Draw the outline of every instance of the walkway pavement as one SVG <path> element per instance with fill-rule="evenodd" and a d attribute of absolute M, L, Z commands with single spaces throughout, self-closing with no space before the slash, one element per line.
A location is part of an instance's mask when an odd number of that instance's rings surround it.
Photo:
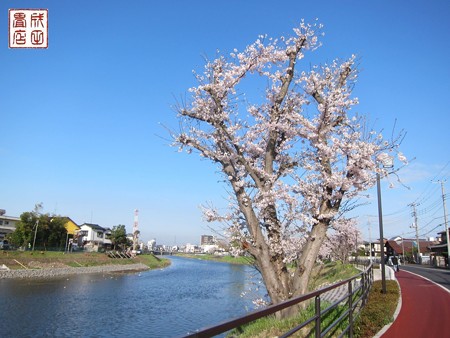
<path fill-rule="evenodd" d="M 384 328 L 376 337 L 389 338 L 401 338 L 448 337 L 450 330 L 450 292 L 442 287 L 427 279 L 407 271 L 402 270 L 395 274 L 400 286 L 401 300 L 394 317 L 394 322 L 390 325 Z M 386 267 L 386 273 L 389 269 L 392 274 L 392 269 Z"/>
<path fill-rule="evenodd" d="M 332 303 L 342 298 L 348 294 L 348 288 L 347 284 L 346 284 L 331 290 L 323 294 L 321 297 L 322 300 L 331 302 Z M 385 275 L 386 280 L 395 280 L 395 275 L 393 270 L 387 267 L 386 266 Z M 381 280 L 381 270 L 379 269 L 374 269 L 373 274 L 374 272 L 374 280 Z M 354 283 L 353 288 L 355 288 L 358 286 Z"/>

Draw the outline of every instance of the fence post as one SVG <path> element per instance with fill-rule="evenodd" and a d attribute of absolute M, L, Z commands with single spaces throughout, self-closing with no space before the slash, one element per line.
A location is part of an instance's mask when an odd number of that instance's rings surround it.
<path fill-rule="evenodd" d="M 374 280 L 373 273 L 373 264 L 370 269 L 370 281 L 372 285 Z"/>
<path fill-rule="evenodd" d="M 315 325 L 315 336 L 316 338 L 320 338 L 321 336 L 321 318 L 320 299 L 320 295 L 315 297 L 315 312 L 316 316 Z"/>
<path fill-rule="evenodd" d="M 369 270 L 365 269 L 361 277 L 362 292 L 362 296 L 363 300 L 362 301 L 362 305 L 363 307 L 366 303 L 367 299 L 367 295 L 366 291 L 368 286 L 367 283 L 367 275 L 368 271 Z"/>
<path fill-rule="evenodd" d="M 351 279 L 348 283 L 348 290 L 349 298 L 348 302 L 349 310 L 349 337 L 352 338 L 353 336 L 353 292 L 352 281 Z"/>

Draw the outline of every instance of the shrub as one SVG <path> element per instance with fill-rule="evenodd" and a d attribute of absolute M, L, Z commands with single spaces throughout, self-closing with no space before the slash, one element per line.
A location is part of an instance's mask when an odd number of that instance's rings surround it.
<path fill-rule="evenodd" d="M 354 336 L 360 338 L 372 337 L 386 325 L 394 321 L 393 316 L 399 300 L 399 288 L 397 282 L 392 280 L 386 280 L 386 294 L 381 293 L 382 285 L 381 281 L 375 281 L 370 292 L 367 302 L 356 322 L 354 328 Z"/>

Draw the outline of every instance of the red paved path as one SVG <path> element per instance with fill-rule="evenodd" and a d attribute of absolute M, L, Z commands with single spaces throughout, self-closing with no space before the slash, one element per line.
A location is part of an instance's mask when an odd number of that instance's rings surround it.
<path fill-rule="evenodd" d="M 402 306 L 398 316 L 392 325 L 382 336 L 382 338 L 401 338 L 405 337 L 409 338 L 450 337 L 450 293 L 428 280 L 411 273 L 405 271 L 401 271 L 395 274 L 400 285 L 402 296 Z"/>

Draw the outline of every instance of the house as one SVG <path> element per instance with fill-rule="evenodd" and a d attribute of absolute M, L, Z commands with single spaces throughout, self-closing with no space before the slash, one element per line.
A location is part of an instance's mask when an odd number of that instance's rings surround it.
<path fill-rule="evenodd" d="M 65 221 L 64 226 L 70 237 L 71 234 L 73 238 L 74 234 L 80 230 L 80 228 L 73 220 L 68 217 L 63 217 L 61 218 Z"/>
<path fill-rule="evenodd" d="M 62 220 L 62 221 L 67 232 L 67 235 L 65 245 L 65 250 L 70 250 L 70 247 L 71 249 L 73 243 L 73 239 L 75 235 L 80 229 L 80 227 L 70 218 L 66 216 L 61 216 L 63 217 L 55 217 L 58 219 Z"/>
<path fill-rule="evenodd" d="M 381 248 L 380 241 L 376 241 L 374 242 L 365 242 L 363 243 L 364 247 L 364 251 L 365 251 L 367 256 L 377 257 L 381 256 Z M 384 239 L 384 242 L 386 242 L 386 239 Z"/>
<path fill-rule="evenodd" d="M 420 257 L 417 257 L 417 239 L 409 239 L 400 237 L 396 237 L 385 242 L 385 244 L 387 257 L 397 255 L 395 256 L 403 257 L 404 260 L 412 262 L 418 262 L 425 263 L 424 258 L 428 258 L 430 251 L 429 247 L 435 243 L 429 240 L 423 239 L 419 239 Z"/>
<path fill-rule="evenodd" d="M 106 229 L 96 224 L 85 223 L 80 226 L 80 230 L 76 234 L 76 241 L 78 246 L 83 248 L 88 251 L 101 251 L 105 249 L 110 248 L 112 243 L 108 237 L 111 233 L 109 229 Z"/>
<path fill-rule="evenodd" d="M 64 226 L 67 232 L 67 234 L 65 246 L 65 250 L 69 251 L 72 249 L 73 245 L 73 240 L 75 236 L 75 235 L 80 229 L 80 228 L 71 218 L 67 217 L 61 217 L 61 218 L 64 222 Z"/>
<path fill-rule="evenodd" d="M 449 266 L 448 265 L 448 253 L 447 236 L 446 231 L 443 231 L 438 233 L 438 238 L 437 242 L 429 247 L 431 252 L 431 261 L 434 266 L 445 267 Z M 448 229 L 449 233 L 450 235 L 450 229 L 449 231 Z"/>
<path fill-rule="evenodd" d="M 0 209 L 0 240 L 1 240 L 5 239 L 6 235 L 7 235 L 15 231 L 16 227 L 16 224 L 20 221 L 19 217 L 8 216 L 6 215 L 6 211 L 4 209 Z"/>

